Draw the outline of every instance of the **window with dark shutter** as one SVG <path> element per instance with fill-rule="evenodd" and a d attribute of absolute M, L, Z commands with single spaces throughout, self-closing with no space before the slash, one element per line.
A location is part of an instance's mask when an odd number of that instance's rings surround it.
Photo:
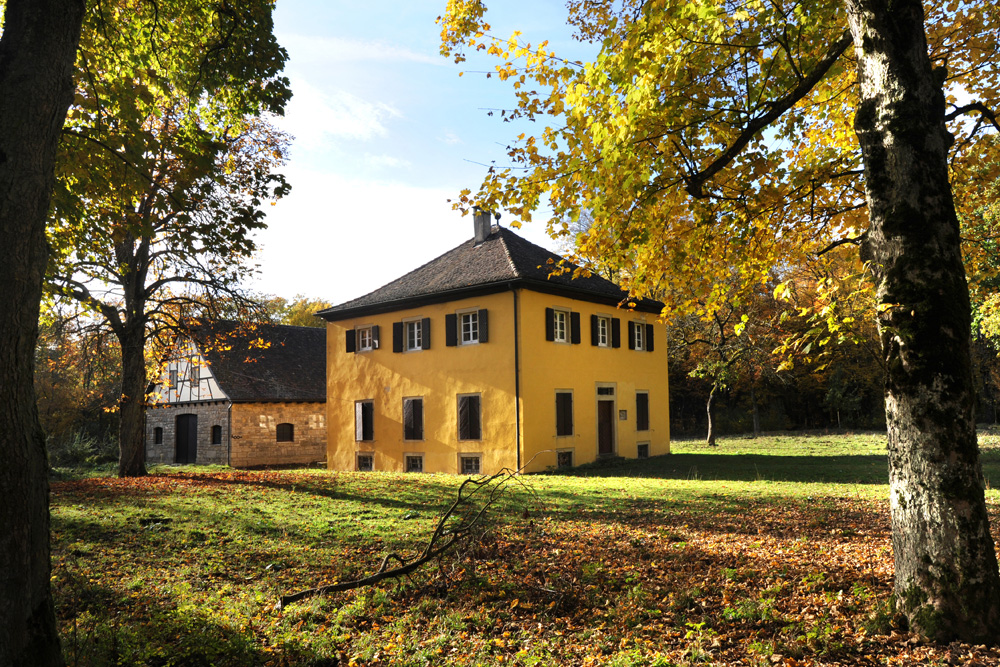
<path fill-rule="evenodd" d="M 579 312 L 572 312 L 570 315 L 571 325 L 570 340 L 572 344 L 581 344 L 581 334 L 580 330 L 581 326 L 581 318 Z"/>
<path fill-rule="evenodd" d="M 635 347 L 636 335 L 636 323 L 629 320 L 628 325 L 628 349 L 632 350 L 636 349 Z"/>
<path fill-rule="evenodd" d="M 372 343 L 372 349 L 378 349 L 380 344 L 380 329 L 379 325 L 374 325 L 371 327 Z"/>
<path fill-rule="evenodd" d="M 637 392 L 636 397 L 636 430 L 643 431 L 649 430 L 649 399 L 648 392 Z"/>
<path fill-rule="evenodd" d="M 458 402 L 459 440 L 477 440 L 481 439 L 481 426 L 480 395 L 465 395 L 458 397 Z"/>
<path fill-rule="evenodd" d="M 404 400 L 403 407 L 404 440 L 423 440 L 423 403 L 422 398 L 409 398 Z"/>
<path fill-rule="evenodd" d="M 222 444 L 222 429 L 221 425 L 213 425 L 211 431 L 211 444 L 216 445 Z"/>
<path fill-rule="evenodd" d="M 573 394 L 570 392 L 556 392 L 556 436 L 569 436 L 573 435 Z"/>
<path fill-rule="evenodd" d="M 546 341 L 555 341 L 555 310 L 552 308 L 545 308 L 545 337 Z"/>
<path fill-rule="evenodd" d="M 647 324 L 645 328 L 646 328 L 645 343 L 645 350 L 650 351 L 650 352 L 654 351 L 654 326 L 651 324 Z"/>
<path fill-rule="evenodd" d="M 374 440 L 373 431 L 373 420 L 374 414 L 373 405 L 373 401 L 369 400 L 357 401 L 355 405 L 356 441 L 370 441 Z"/>
<path fill-rule="evenodd" d="M 276 442 L 294 442 L 294 426 L 290 423 L 281 423 L 276 425 Z"/>
<path fill-rule="evenodd" d="M 353 329 L 346 331 L 346 353 L 354 353 L 356 350 L 356 331 Z"/>
<path fill-rule="evenodd" d="M 422 349 L 427 350 L 431 349 L 431 322 L 430 318 L 424 318 L 421 320 L 422 336 Z"/>
<path fill-rule="evenodd" d="M 600 343 L 600 333 L 599 329 L 600 323 L 600 318 L 596 315 L 590 315 L 591 339 L 591 346 L 598 346 Z"/>
<path fill-rule="evenodd" d="M 393 353 L 401 353 L 404 348 L 404 343 L 403 339 L 404 335 L 404 326 L 402 322 L 393 322 L 392 327 L 392 349 Z"/>
<path fill-rule="evenodd" d="M 487 343 L 489 339 L 489 332 L 488 313 L 487 309 L 479 309 L 478 314 L 479 337 L 478 339 L 480 343 Z"/>
<path fill-rule="evenodd" d="M 620 319 L 616 318 L 612 318 L 611 325 L 612 323 L 611 332 L 611 344 L 612 348 L 620 348 L 620 338 L 621 336 Z"/>
<path fill-rule="evenodd" d="M 458 325 L 457 314 L 452 313 L 445 316 L 446 326 L 446 346 L 450 347 L 457 346 L 458 336 Z"/>

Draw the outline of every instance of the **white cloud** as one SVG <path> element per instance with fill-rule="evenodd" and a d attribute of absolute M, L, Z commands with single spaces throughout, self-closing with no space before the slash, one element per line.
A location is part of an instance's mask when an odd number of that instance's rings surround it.
<path fill-rule="evenodd" d="M 376 155 L 366 154 L 364 160 L 367 165 L 378 168 L 406 168 L 412 166 L 408 160 L 387 155 Z"/>
<path fill-rule="evenodd" d="M 438 140 L 448 145 L 453 145 L 461 143 L 461 139 L 456 133 L 452 132 L 446 132 L 443 136 L 439 137 L 438 136 Z"/>
<path fill-rule="evenodd" d="M 341 90 L 326 93 L 303 79 L 293 78 L 292 87 L 294 93 L 283 118 L 277 119 L 280 127 L 295 137 L 297 146 L 312 149 L 321 147 L 333 139 L 366 140 L 386 135 L 385 120 L 402 116 L 398 110 L 384 103 L 367 101 Z"/>
<path fill-rule="evenodd" d="M 427 54 L 414 51 L 407 48 L 382 41 L 360 40 L 331 37 L 318 37 L 295 34 L 279 34 L 279 43 L 288 45 L 292 62 L 296 66 L 312 62 L 337 63 L 382 61 L 395 62 L 415 62 L 440 66 L 448 65 L 449 61 L 436 53 Z"/>

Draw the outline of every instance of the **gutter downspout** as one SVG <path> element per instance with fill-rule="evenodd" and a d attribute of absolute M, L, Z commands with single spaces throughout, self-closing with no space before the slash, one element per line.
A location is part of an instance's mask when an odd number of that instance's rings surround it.
<path fill-rule="evenodd" d="M 227 422 L 228 420 L 227 429 L 227 466 L 232 467 L 231 464 L 232 435 L 232 409 L 233 403 L 230 399 L 227 409 Z"/>
<path fill-rule="evenodd" d="M 513 295 L 514 313 L 514 330 L 515 380 L 515 416 L 516 438 L 517 470 L 520 471 L 522 466 L 522 450 L 521 431 L 520 408 L 520 360 L 519 337 L 519 300 L 516 286 L 511 286 Z"/>

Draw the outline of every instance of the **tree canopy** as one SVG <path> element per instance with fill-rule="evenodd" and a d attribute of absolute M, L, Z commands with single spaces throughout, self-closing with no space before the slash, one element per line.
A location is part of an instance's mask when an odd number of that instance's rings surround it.
<path fill-rule="evenodd" d="M 256 247 L 252 233 L 264 226 L 264 204 L 288 192 L 286 181 L 274 171 L 285 161 L 287 138 L 270 125 L 267 115 L 280 113 L 290 96 L 287 80 L 279 75 L 287 55 L 273 37 L 270 2 L 262 0 L 240 3 L 150 3 L 143 0 L 120 0 L 89 7 L 77 60 L 77 91 L 64 128 L 57 166 L 57 184 L 48 234 L 53 253 L 48 282 L 54 294 L 75 300 L 101 318 L 121 343 L 122 367 L 120 475 L 144 474 L 142 415 L 146 382 L 146 338 L 176 330 L 194 307 L 200 311 L 221 292 L 227 300 L 246 299 L 238 285 L 254 269 L 250 262 Z"/>
<path fill-rule="evenodd" d="M 999 9 L 988 3 L 910 0 L 623 0 L 609 4 L 570 0 L 567 15 L 578 36 L 600 49 L 593 63 L 565 62 L 543 43 L 536 47 L 491 35 L 482 0 L 449 0 L 442 22 L 442 53 L 463 61 L 467 48 L 497 55 L 499 79 L 512 82 L 516 104 L 504 117 L 548 120 L 541 132 L 520 135 L 507 152 L 511 164 L 492 168 L 476 194 L 463 190 L 455 206 L 504 207 L 526 221 L 543 205 L 552 211 L 547 225 L 557 235 L 586 209 L 595 221 L 579 240 L 582 254 L 618 260 L 631 290 L 642 294 L 665 279 L 700 297 L 669 305 L 673 311 L 710 313 L 731 298 L 734 276 L 739 295 L 833 247 L 854 243 L 871 278 L 884 368 L 897 607 L 916 631 L 939 640 L 996 641 L 1000 628 L 1000 576 L 988 522 L 975 428 L 969 290 L 962 258 L 960 216 L 975 204 L 978 187 L 995 179 L 998 84 Z M 977 266 L 976 251 L 966 238 L 970 265 Z"/>

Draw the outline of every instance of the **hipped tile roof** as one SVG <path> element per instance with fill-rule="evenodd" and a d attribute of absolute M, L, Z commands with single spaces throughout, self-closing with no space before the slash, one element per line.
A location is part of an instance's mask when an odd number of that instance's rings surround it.
<path fill-rule="evenodd" d="M 324 402 L 326 398 L 326 328 L 265 324 L 248 324 L 222 320 L 218 321 L 203 321 L 191 328 L 191 335 L 208 363 L 211 371 L 222 389 L 233 402 L 261 402 L 294 401 Z"/>
<path fill-rule="evenodd" d="M 478 245 L 471 239 L 407 274 L 363 296 L 316 313 L 330 322 L 361 315 L 402 309 L 424 302 L 457 299 L 469 294 L 496 291 L 517 287 L 564 294 L 583 300 L 623 306 L 633 303 L 636 310 L 659 313 L 664 304 L 650 299 L 629 299 L 627 293 L 610 281 L 595 274 L 574 276 L 575 265 L 555 254 L 522 238 L 509 229 L 493 225 L 488 237 Z M 557 264 L 570 270 L 553 274 Z"/>

